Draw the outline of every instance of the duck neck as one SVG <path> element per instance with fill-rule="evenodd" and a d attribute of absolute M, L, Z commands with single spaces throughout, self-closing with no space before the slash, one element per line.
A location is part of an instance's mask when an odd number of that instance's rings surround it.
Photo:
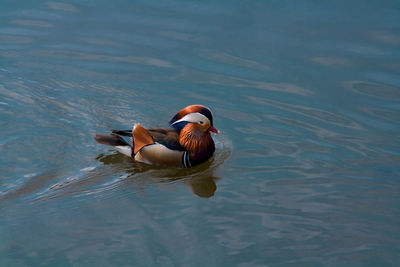
<path fill-rule="evenodd" d="M 202 162 L 206 160 L 211 157 L 215 150 L 214 142 L 209 131 L 204 132 L 200 130 L 193 127 L 186 127 L 181 131 L 179 139 L 181 145 L 189 152 L 190 158 L 193 161 L 197 161 Z"/>

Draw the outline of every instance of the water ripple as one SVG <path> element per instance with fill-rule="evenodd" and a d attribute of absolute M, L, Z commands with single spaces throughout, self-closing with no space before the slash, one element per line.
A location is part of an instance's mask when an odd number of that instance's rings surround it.
<path fill-rule="evenodd" d="M 49 2 L 47 3 L 50 8 L 54 10 L 61 11 L 71 12 L 75 13 L 80 12 L 79 8 L 75 5 L 67 3 L 59 2 Z"/>
<path fill-rule="evenodd" d="M 290 5 L 257 2 L 221 4 L 180 2 L 81 1 L 53 0 L 44 2 L 7 0 L 0 10 L 0 149 L 1 153 L 0 206 L 2 213 L 0 217 L 0 257 L 6 265 L 124 265 L 134 262 L 140 265 L 205 265 L 209 266 L 304 265 L 394 265 L 398 262 L 400 147 L 399 138 L 400 108 L 398 48 L 399 36 L 395 26 L 399 18 L 394 2 L 386 5 L 368 2 L 360 8 L 359 4 L 316 5 L 311 1 L 295 1 Z M 214 159 L 192 169 L 175 169 L 150 166 L 136 162 L 106 147 L 97 145 L 92 137 L 96 133 L 143 123 L 147 126 L 165 126 L 170 116 L 181 107 L 194 103 L 202 103 L 212 108 L 216 124 L 224 133 L 215 137 L 217 149 Z M 342 22 L 333 19 L 339 14 L 346 19 Z"/>
<path fill-rule="evenodd" d="M 38 20 L 15 20 L 11 21 L 12 24 L 25 26 L 28 27 L 34 27 L 45 28 L 49 28 L 54 27 L 54 25 L 46 21 Z"/>
<path fill-rule="evenodd" d="M 213 51 L 208 52 L 204 51 L 201 55 L 207 59 L 211 60 L 214 62 L 221 62 L 227 64 L 231 67 L 233 66 L 231 65 L 237 65 L 241 67 L 259 70 L 264 71 L 270 71 L 271 67 L 252 60 L 247 59 L 232 55 L 227 53 L 221 52 L 211 52 Z"/>
<path fill-rule="evenodd" d="M 8 44 L 6 43 L 13 44 L 26 44 L 31 43 L 33 42 L 33 38 L 28 37 L 24 36 L 8 35 L 4 34 L 0 34 L 0 42 L 4 44 Z"/>
<path fill-rule="evenodd" d="M 295 84 L 282 82 L 282 83 L 269 82 L 247 79 L 233 76 L 218 74 L 203 72 L 196 72 L 192 71 L 183 73 L 175 78 L 181 80 L 190 80 L 198 83 L 225 86 L 244 88 L 253 88 L 268 91 L 286 93 L 305 96 L 311 95 L 314 93 L 307 89 L 301 87 Z"/>
<path fill-rule="evenodd" d="M 95 194 L 101 194 L 102 198 L 107 197 L 108 194 L 112 194 L 117 188 L 123 188 L 132 184 L 139 188 L 149 184 L 154 184 L 162 188 L 167 189 L 172 185 L 179 181 L 188 186 L 193 193 L 201 197 L 209 197 L 213 196 L 216 190 L 216 186 L 215 181 L 218 180 L 214 173 L 218 167 L 230 156 L 231 150 L 231 145 L 229 141 L 223 138 L 219 137 L 216 142 L 217 151 L 215 157 L 208 163 L 189 169 L 175 169 L 151 166 L 140 163 L 136 163 L 127 157 L 116 152 L 108 155 L 99 155 L 97 160 L 105 165 L 84 167 L 76 174 L 62 178 L 55 176 L 50 179 L 45 178 L 42 184 L 27 191 L 29 196 L 32 192 L 36 192 L 37 197 L 31 201 L 44 201 L 56 198 L 72 196 L 85 196 Z M 11 198 L 24 197 L 25 189 L 19 189 L 11 193 L 6 194 L 2 201 L 7 201 Z M 49 185 L 50 182 L 56 179 L 60 181 Z M 42 189 L 48 185 L 46 189 Z"/>
<path fill-rule="evenodd" d="M 118 56 L 109 56 L 102 54 L 97 54 L 85 52 L 72 51 L 66 50 L 41 50 L 33 52 L 34 54 L 48 58 L 54 58 L 75 59 L 84 60 L 94 62 L 92 61 L 115 62 L 126 63 L 139 64 L 153 66 L 163 68 L 173 68 L 172 64 L 166 61 L 160 59 L 149 57 L 140 57 Z"/>
<path fill-rule="evenodd" d="M 345 87 L 350 90 L 356 93 L 377 98 L 382 98 L 388 100 L 395 101 L 400 99 L 400 89 L 392 86 L 365 81 L 349 81 L 345 83 Z"/>
<path fill-rule="evenodd" d="M 262 97 L 258 97 L 248 96 L 249 101 L 258 105 L 264 105 L 291 112 L 292 113 L 303 115 L 312 119 L 315 119 L 333 124 L 337 126 L 351 128 L 359 130 L 362 129 L 361 125 L 347 118 L 336 113 L 329 112 L 324 110 L 312 107 L 286 103 L 269 99 Z"/>

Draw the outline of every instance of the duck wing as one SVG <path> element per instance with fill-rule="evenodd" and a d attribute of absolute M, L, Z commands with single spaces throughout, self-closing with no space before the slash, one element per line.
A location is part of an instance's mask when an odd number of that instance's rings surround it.
<path fill-rule="evenodd" d="M 148 129 L 149 134 L 152 136 L 154 141 L 163 145 L 172 150 L 185 151 L 185 149 L 180 145 L 179 140 L 179 136 L 178 132 L 174 129 L 170 128 L 151 128 L 153 129 Z"/>
<path fill-rule="evenodd" d="M 116 130 L 114 129 L 110 131 L 114 134 L 116 134 L 122 136 L 132 136 L 132 130 Z"/>
<path fill-rule="evenodd" d="M 148 134 L 153 138 L 154 142 L 160 143 L 161 144 L 172 150 L 185 151 L 185 149 L 180 145 L 179 140 L 179 134 L 175 129 L 171 128 L 150 128 L 152 129 L 147 129 Z M 132 130 L 112 130 L 112 133 L 122 137 L 122 136 L 131 137 L 132 135 Z"/>

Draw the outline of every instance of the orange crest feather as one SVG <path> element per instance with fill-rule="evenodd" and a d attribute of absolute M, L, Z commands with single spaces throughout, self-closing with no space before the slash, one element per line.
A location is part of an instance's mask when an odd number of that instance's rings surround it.
<path fill-rule="evenodd" d="M 134 145 L 134 154 L 135 154 L 141 149 L 146 146 L 154 143 L 154 141 L 152 137 L 151 137 L 146 129 L 139 124 L 138 124 L 136 125 L 135 126 L 132 135 L 133 135 Z"/>

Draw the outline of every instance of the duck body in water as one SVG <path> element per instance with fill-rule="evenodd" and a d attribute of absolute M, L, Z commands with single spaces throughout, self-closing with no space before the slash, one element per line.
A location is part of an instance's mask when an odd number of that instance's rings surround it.
<path fill-rule="evenodd" d="M 213 126 L 213 117 L 210 109 L 202 105 L 191 105 L 181 110 L 170 120 L 168 128 L 152 128 L 146 129 L 139 124 L 135 124 L 132 130 L 112 130 L 111 134 L 106 135 L 98 134 L 94 138 L 97 142 L 106 145 L 114 146 L 120 152 L 141 162 L 149 164 L 158 165 L 180 167 L 191 167 L 207 161 L 214 153 L 215 149 L 215 145 L 210 132 L 218 134 L 220 131 Z"/>

